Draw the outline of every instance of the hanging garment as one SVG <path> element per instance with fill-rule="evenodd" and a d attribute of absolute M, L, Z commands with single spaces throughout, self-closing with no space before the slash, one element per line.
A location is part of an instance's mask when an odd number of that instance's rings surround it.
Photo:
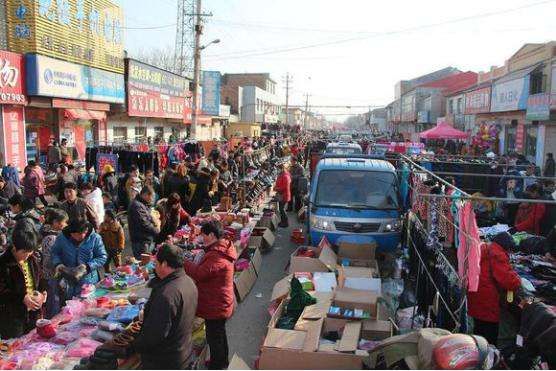
<path fill-rule="evenodd" d="M 481 249 L 481 245 L 478 228 L 473 207 L 471 202 L 464 202 L 460 209 L 459 218 L 459 244 L 457 253 L 458 261 L 458 273 L 463 282 L 464 288 L 466 284 L 468 292 L 475 292 L 478 290 L 480 270 Z"/>

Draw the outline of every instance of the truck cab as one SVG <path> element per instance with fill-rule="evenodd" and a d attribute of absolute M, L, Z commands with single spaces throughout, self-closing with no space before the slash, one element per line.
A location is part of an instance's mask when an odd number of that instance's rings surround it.
<path fill-rule="evenodd" d="M 309 199 L 308 219 L 309 225 L 308 229 L 311 242 L 316 245 L 325 235 L 332 244 L 336 244 L 340 238 L 347 236 L 363 241 L 367 238 L 376 241 L 379 252 L 387 252 L 396 249 L 400 241 L 401 224 L 400 217 L 400 199 L 398 179 L 394 166 L 387 161 L 368 157 L 346 156 L 329 157 L 325 156 L 317 165 L 311 184 Z"/>
<path fill-rule="evenodd" d="M 334 155 L 357 155 L 362 154 L 362 149 L 360 145 L 355 143 L 339 142 L 333 142 L 328 144 L 325 150 L 325 154 Z"/>

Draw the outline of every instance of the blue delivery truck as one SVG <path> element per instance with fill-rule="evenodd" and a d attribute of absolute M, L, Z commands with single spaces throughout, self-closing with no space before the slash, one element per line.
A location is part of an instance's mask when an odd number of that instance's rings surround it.
<path fill-rule="evenodd" d="M 395 167 L 387 161 L 375 158 L 354 156 L 336 157 L 332 156 L 321 159 L 317 165 L 311 184 L 309 199 L 309 237 L 312 244 L 318 244 L 324 235 L 333 244 L 337 244 L 341 240 L 347 239 L 363 243 L 374 240 L 378 245 L 378 252 L 387 252 L 395 250 L 400 242 L 401 226 L 400 191 Z"/>

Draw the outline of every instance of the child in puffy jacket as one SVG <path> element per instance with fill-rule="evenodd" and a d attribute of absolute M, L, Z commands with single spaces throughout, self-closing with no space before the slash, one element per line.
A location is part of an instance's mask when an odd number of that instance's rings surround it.
<path fill-rule="evenodd" d="M 110 263 L 114 262 L 115 267 L 119 267 L 122 263 L 122 259 L 121 255 L 125 247 L 125 236 L 123 228 L 120 223 L 116 219 L 116 213 L 112 210 L 106 210 L 104 220 L 101 224 L 99 232 L 103 240 L 108 257 L 104 267 L 106 273 L 111 273 Z"/>

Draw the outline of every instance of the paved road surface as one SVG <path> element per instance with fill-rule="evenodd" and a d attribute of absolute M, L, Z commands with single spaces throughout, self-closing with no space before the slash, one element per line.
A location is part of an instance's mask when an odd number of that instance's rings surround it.
<path fill-rule="evenodd" d="M 262 341 L 267 331 L 267 327 L 270 317 L 268 310 L 270 298 L 274 284 L 286 275 L 285 269 L 291 253 L 295 250 L 296 245 L 290 242 L 290 234 L 292 229 L 300 226 L 295 215 L 290 213 L 290 229 L 277 228 L 274 248 L 263 256 L 261 273 L 251 291 L 243 302 L 239 304 L 233 317 L 227 324 L 227 331 L 230 355 L 230 360 L 235 352 L 252 368 L 258 356 Z"/>

